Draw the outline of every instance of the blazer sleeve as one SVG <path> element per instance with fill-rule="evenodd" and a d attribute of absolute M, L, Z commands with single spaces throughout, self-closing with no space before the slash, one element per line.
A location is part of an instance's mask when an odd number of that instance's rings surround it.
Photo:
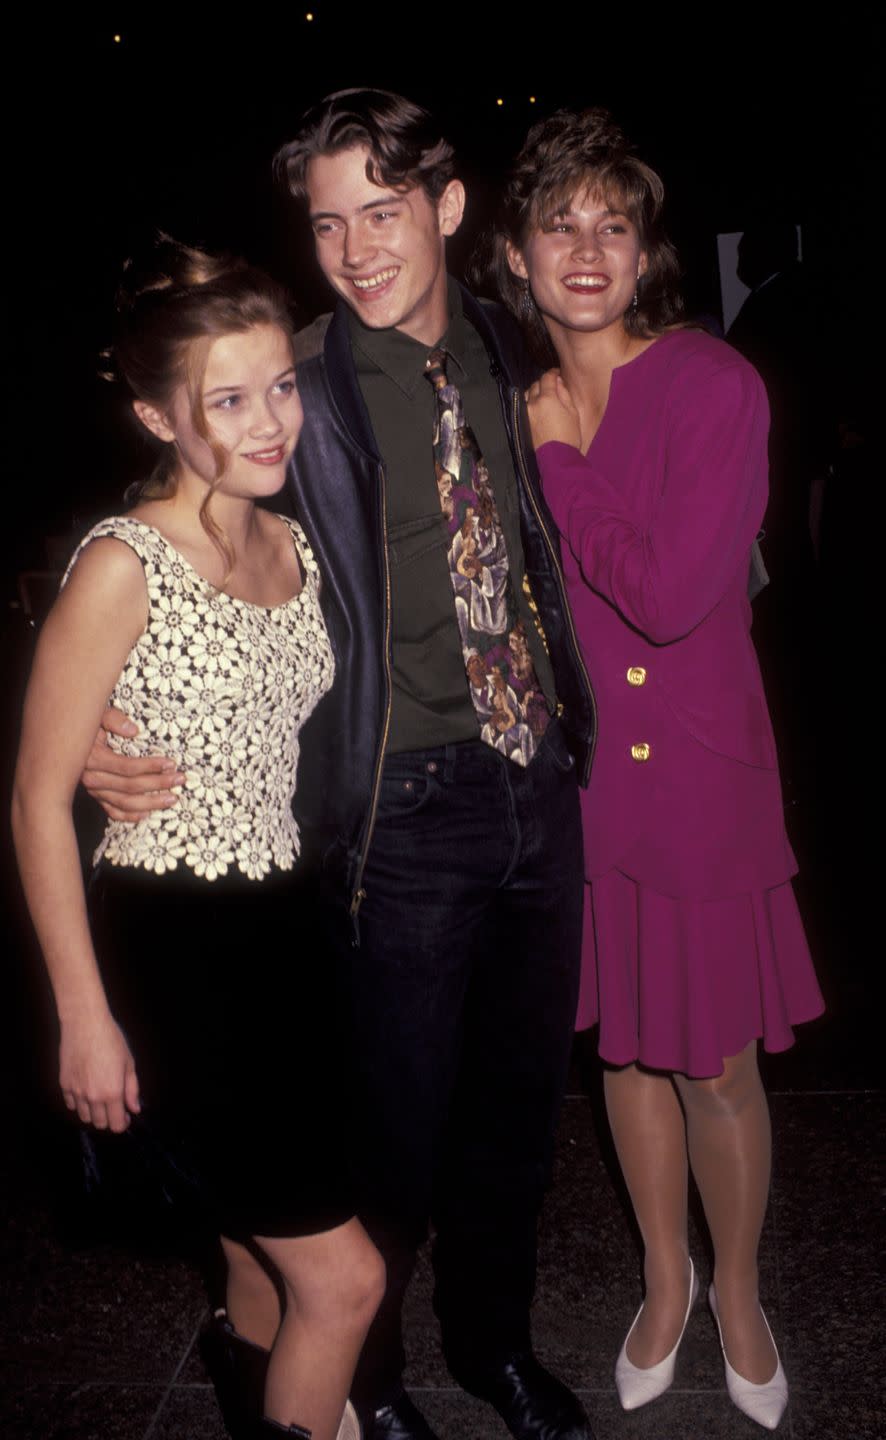
<path fill-rule="evenodd" d="M 547 442 L 537 453 L 546 499 L 564 541 L 574 554 L 589 585 L 612 603 L 626 620 L 655 643 L 667 643 L 688 634 L 713 610 L 739 572 L 746 576 L 750 548 L 759 529 L 767 499 L 768 404 L 762 382 L 754 369 L 741 361 L 676 386 L 671 395 L 672 412 L 666 429 L 662 465 L 649 518 L 642 523 L 629 509 L 614 476 L 606 475 L 577 449 L 561 442 Z"/>

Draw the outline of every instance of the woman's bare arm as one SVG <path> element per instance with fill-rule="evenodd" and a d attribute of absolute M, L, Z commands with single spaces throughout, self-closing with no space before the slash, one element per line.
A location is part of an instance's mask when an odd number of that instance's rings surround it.
<path fill-rule="evenodd" d="M 67 1106 L 99 1127 L 122 1130 L 138 1106 L 138 1087 L 133 1059 L 108 1006 L 90 936 L 71 808 L 73 795 L 111 691 L 130 650 L 147 623 L 147 595 L 142 565 L 129 547 L 114 539 L 99 539 L 85 548 L 41 631 L 27 693 L 13 799 L 13 831 L 25 893 L 50 976 L 61 1026 L 60 1081 Z"/>

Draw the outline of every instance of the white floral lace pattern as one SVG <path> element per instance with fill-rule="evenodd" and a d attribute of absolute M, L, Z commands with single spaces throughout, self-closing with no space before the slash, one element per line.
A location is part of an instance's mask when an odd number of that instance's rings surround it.
<path fill-rule="evenodd" d="M 96 525 L 82 541 L 69 566 L 92 540 L 108 537 L 126 542 L 139 557 L 145 570 L 149 607 L 148 625 L 130 653 L 109 701 L 140 726 L 134 739 L 108 738 L 113 748 L 130 755 L 165 754 L 187 773 L 178 806 L 149 814 L 134 824 L 109 821 L 95 856 L 116 865 L 140 867 L 161 875 L 183 863 L 210 882 L 234 868 L 255 881 L 276 869 L 291 870 L 299 850 L 298 829 L 292 813 L 301 726 L 332 683 L 335 663 L 318 602 L 318 568 L 299 524 L 287 519 L 304 571 L 305 582 L 298 596 L 273 608 L 260 607 L 216 591 L 155 528 L 130 517 L 112 517 Z"/>

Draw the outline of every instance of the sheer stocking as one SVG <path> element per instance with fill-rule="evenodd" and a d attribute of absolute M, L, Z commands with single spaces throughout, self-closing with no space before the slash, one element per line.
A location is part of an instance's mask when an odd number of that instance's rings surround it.
<path fill-rule="evenodd" d="M 645 1301 L 630 1338 L 627 1357 L 639 1368 L 648 1368 L 665 1357 L 677 1341 L 684 1318 L 689 1290 L 689 1263 L 687 1247 L 687 1160 L 684 1116 L 670 1075 L 649 1072 L 632 1065 L 619 1069 L 607 1069 L 604 1080 L 607 1113 L 618 1156 L 644 1243 Z"/>
<path fill-rule="evenodd" d="M 673 1078 L 685 1109 L 690 1164 L 700 1193 L 713 1244 L 715 1259 L 714 1279 L 726 1352 L 735 1371 L 755 1384 L 767 1383 L 774 1374 L 777 1359 L 759 1309 L 757 1253 L 768 1197 L 771 1161 L 771 1134 L 768 1108 L 757 1065 L 755 1041 L 737 1055 L 726 1059 L 722 1076 L 707 1080 L 692 1080 L 678 1074 Z"/>
<path fill-rule="evenodd" d="M 701 1197 L 715 1253 L 714 1278 L 725 1345 L 731 1365 L 745 1378 L 759 1384 L 770 1380 L 777 1359 L 760 1312 L 758 1299 L 757 1252 L 768 1197 L 771 1147 L 769 1113 L 757 1066 L 755 1041 L 737 1056 L 726 1058 L 722 1076 L 701 1080 L 644 1071 L 635 1065 L 605 1072 L 605 1095 L 611 1131 L 644 1243 L 645 1302 L 628 1347 L 628 1358 L 642 1369 L 658 1363 L 677 1342 L 688 1296 L 687 1215 L 687 1154 Z"/>

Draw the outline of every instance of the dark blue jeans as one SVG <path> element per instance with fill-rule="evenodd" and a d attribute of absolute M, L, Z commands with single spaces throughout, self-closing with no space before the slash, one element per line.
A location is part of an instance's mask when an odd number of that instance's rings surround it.
<path fill-rule="evenodd" d="M 556 721 L 527 770 L 478 741 L 388 756 L 364 885 L 366 896 L 359 914 L 359 945 L 352 953 L 359 1084 L 362 1215 L 388 1263 L 388 1292 L 367 1342 L 354 1390 L 362 1404 L 380 1404 L 397 1389 L 404 1364 L 400 1312 L 417 1248 L 434 1223 L 435 1306 L 449 1363 L 457 1376 L 491 1364 L 529 1344 L 529 1310 L 534 1290 L 537 1218 L 550 1169 L 553 1139 L 568 1063 L 577 995 L 582 899 L 581 840 L 574 764 Z"/>

